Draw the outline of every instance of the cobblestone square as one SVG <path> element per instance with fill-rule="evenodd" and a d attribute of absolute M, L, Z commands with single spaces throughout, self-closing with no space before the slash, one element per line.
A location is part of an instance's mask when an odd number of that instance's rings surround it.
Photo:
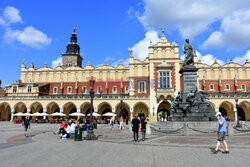
<path fill-rule="evenodd" d="M 131 132 L 127 129 L 121 131 L 115 126 L 115 130 L 110 130 L 108 125 L 99 125 L 97 130 L 95 130 L 95 134 L 100 136 L 98 141 L 74 141 L 73 139 L 61 140 L 58 135 L 52 133 L 57 130 L 59 124 L 33 124 L 29 132 L 30 137 L 25 138 L 23 134 L 23 127 L 19 124 L 0 122 L 0 157 L 1 167 L 22 167 L 31 166 L 36 167 L 49 166 L 96 166 L 100 167 L 111 166 L 143 166 L 141 167 L 163 166 L 242 166 L 240 167 L 249 166 L 250 161 L 249 157 L 250 153 L 250 133 L 238 134 L 232 137 L 227 137 L 230 151 L 230 155 L 225 155 L 220 152 L 216 155 L 211 153 L 211 149 L 215 147 L 216 139 L 216 134 L 201 134 L 186 136 L 182 136 L 179 134 L 156 134 L 148 135 L 145 141 L 133 142 Z M 87 134 L 84 131 L 84 136 Z M 222 152 L 224 150 L 221 146 Z"/>

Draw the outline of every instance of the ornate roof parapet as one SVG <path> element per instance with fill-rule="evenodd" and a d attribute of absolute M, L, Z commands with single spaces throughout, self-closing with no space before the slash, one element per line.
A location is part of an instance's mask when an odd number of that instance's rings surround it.
<path fill-rule="evenodd" d="M 160 43 L 167 43 L 168 41 L 167 40 L 164 32 L 165 32 L 163 28 L 162 30 L 162 34 L 160 39 Z"/>
<path fill-rule="evenodd" d="M 29 68 L 33 68 L 34 70 L 34 64 L 32 60 L 32 63 L 31 63 Z"/>
<path fill-rule="evenodd" d="M 21 67 L 21 68 L 25 68 L 26 70 L 26 64 L 24 60 L 23 61 Z"/>
<path fill-rule="evenodd" d="M 133 54 L 133 50 L 131 48 L 129 52 L 130 52 L 130 58 L 134 58 Z"/>
<path fill-rule="evenodd" d="M 230 58 L 229 63 L 230 64 L 234 63 L 232 59 L 233 58 Z"/>
<path fill-rule="evenodd" d="M 171 69 L 172 71 L 173 67 L 172 66 L 168 64 L 164 61 L 163 60 L 162 64 L 161 64 L 156 67 L 158 70 L 161 69 Z"/>
<path fill-rule="evenodd" d="M 246 59 L 245 64 L 246 64 L 250 63 L 248 59 Z"/>

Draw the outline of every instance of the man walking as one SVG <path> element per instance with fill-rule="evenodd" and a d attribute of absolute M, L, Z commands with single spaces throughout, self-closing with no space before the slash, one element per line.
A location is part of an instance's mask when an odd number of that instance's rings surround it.
<path fill-rule="evenodd" d="M 229 154 L 228 148 L 227 144 L 225 140 L 225 134 L 227 130 L 226 128 L 226 124 L 227 126 L 225 118 L 224 118 L 219 111 L 218 113 L 217 111 L 216 116 L 218 120 L 219 125 L 218 132 L 218 139 L 216 147 L 216 149 L 212 151 L 214 152 L 212 153 L 217 154 L 218 152 L 218 150 L 220 146 L 220 144 L 222 141 L 225 148 L 225 151 L 221 153 Z"/>
<path fill-rule="evenodd" d="M 145 118 L 143 116 L 141 119 L 141 127 L 142 137 L 142 141 L 146 140 L 145 139 L 146 127 L 147 122 Z"/>
<path fill-rule="evenodd" d="M 24 127 L 24 136 L 27 137 L 28 137 L 27 132 L 28 127 L 30 129 L 31 128 L 29 118 L 30 117 L 26 116 L 22 124 Z"/>
<path fill-rule="evenodd" d="M 138 141 L 138 133 L 140 125 L 140 120 L 139 120 L 137 115 L 136 114 L 132 121 L 132 128 L 134 139 L 134 141 Z"/>

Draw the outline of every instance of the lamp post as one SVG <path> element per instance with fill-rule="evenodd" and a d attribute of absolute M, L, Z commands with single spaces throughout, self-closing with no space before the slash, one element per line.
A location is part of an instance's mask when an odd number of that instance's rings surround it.
<path fill-rule="evenodd" d="M 93 116 L 92 114 L 93 110 L 93 102 L 94 94 L 93 87 L 94 89 L 95 80 L 93 78 L 93 76 L 89 82 L 90 84 L 90 95 L 91 99 L 90 114 L 90 126 L 89 131 L 86 137 L 86 140 L 97 140 L 97 138 L 94 134 L 93 125 L 93 120 L 92 122 Z"/>
<path fill-rule="evenodd" d="M 238 98 L 235 98 L 236 107 L 237 121 L 236 127 L 240 127 L 239 121 L 238 108 Z"/>
<path fill-rule="evenodd" d="M 121 106 L 120 107 L 121 111 L 120 111 L 122 119 L 123 119 L 123 110 L 122 112 L 123 106 L 123 100 L 121 98 L 120 102 Z"/>

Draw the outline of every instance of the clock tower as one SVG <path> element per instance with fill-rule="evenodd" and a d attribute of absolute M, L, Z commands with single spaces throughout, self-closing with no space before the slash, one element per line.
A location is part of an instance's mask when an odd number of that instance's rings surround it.
<path fill-rule="evenodd" d="M 75 66 L 82 67 L 82 62 L 83 58 L 80 55 L 80 47 L 77 42 L 77 34 L 75 32 L 75 26 L 74 24 L 74 29 L 72 34 L 70 40 L 69 44 L 67 46 L 65 55 L 63 52 L 62 57 L 62 63 L 63 67 Z"/>

